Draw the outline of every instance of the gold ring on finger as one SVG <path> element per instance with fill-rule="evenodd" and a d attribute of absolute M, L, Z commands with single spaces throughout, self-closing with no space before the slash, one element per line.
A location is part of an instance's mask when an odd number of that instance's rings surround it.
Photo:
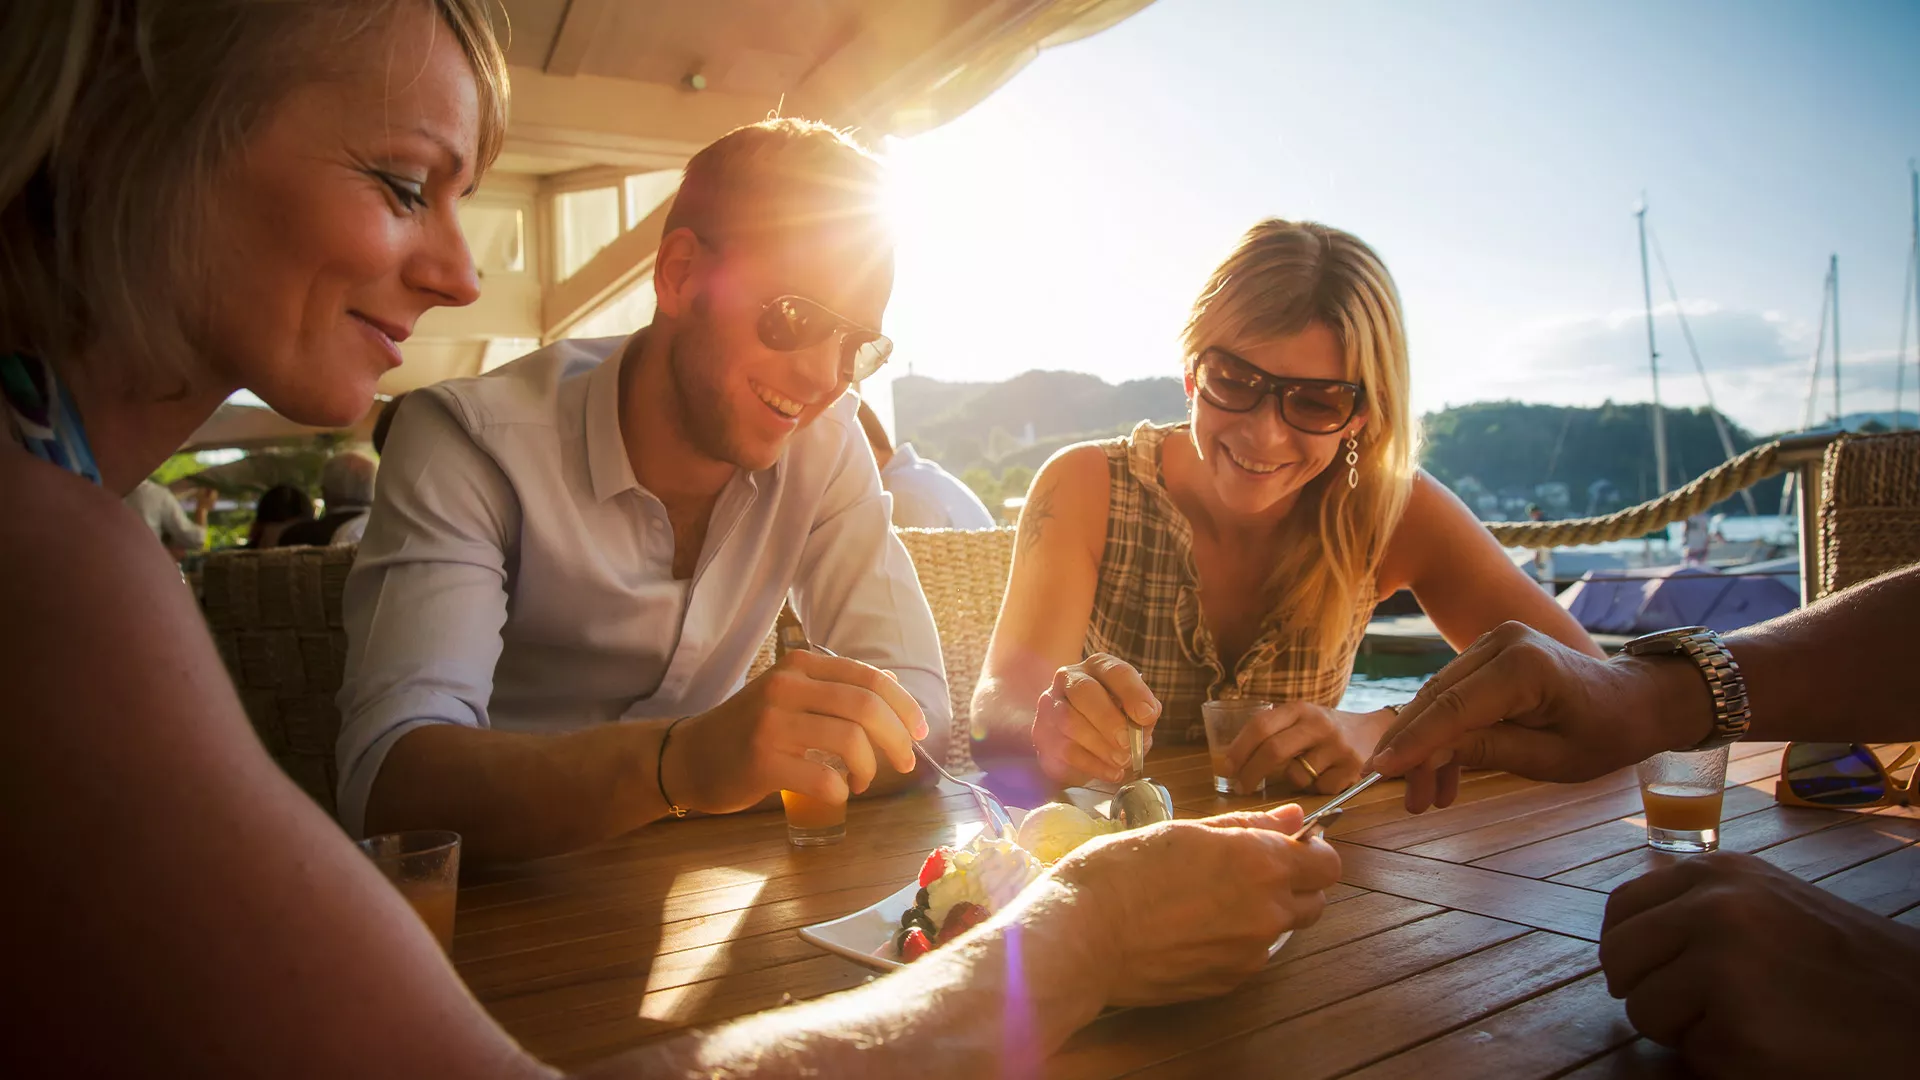
<path fill-rule="evenodd" d="M 1309 774 L 1312 783 L 1317 784 L 1320 775 L 1319 771 L 1310 764 L 1304 756 L 1296 758 L 1297 763 Z"/>

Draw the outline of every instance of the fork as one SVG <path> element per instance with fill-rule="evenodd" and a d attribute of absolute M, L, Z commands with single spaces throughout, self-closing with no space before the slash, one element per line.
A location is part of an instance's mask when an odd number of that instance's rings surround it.
<path fill-rule="evenodd" d="M 996 837 L 1011 838 L 1015 831 L 1010 814 L 997 796 L 986 788 L 958 778 L 945 769 L 917 740 L 912 740 L 914 750 L 941 778 L 968 790 Z M 823 646 L 809 642 L 796 623 L 782 628 L 782 647 L 814 652 L 821 655 L 838 658 L 839 654 Z"/>

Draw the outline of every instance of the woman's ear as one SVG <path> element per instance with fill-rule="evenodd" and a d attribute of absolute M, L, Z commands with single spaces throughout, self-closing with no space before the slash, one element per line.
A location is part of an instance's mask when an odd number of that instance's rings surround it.
<path fill-rule="evenodd" d="M 1190 365 L 1184 373 L 1184 391 L 1191 407 L 1196 390 L 1196 384 L 1194 370 Z"/>
<path fill-rule="evenodd" d="M 664 235 L 656 254 L 654 278 L 657 311 L 670 318 L 680 317 L 689 309 L 693 297 L 697 291 L 694 286 L 694 271 L 701 244 L 691 229 L 680 227 Z"/>
<path fill-rule="evenodd" d="M 1368 426 L 1370 422 L 1370 411 L 1363 404 L 1343 431 L 1340 438 L 1344 440 L 1349 439 L 1356 439 Z"/>

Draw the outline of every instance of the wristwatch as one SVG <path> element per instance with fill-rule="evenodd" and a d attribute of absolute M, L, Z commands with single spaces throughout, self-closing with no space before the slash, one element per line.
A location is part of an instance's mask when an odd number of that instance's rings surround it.
<path fill-rule="evenodd" d="M 1750 724 L 1750 710 L 1745 681 L 1736 662 L 1716 632 L 1702 626 L 1689 626 L 1659 631 L 1634 638 L 1624 645 L 1623 654 L 1629 656 L 1685 655 L 1699 667 L 1713 701 L 1714 711 L 1712 727 L 1707 736 L 1688 751 L 1710 750 L 1730 744 L 1745 736 Z"/>

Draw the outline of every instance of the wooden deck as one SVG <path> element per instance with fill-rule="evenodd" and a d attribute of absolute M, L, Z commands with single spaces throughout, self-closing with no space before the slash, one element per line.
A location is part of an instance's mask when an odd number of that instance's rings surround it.
<path fill-rule="evenodd" d="M 1495 772 L 1469 776 L 1453 809 L 1412 817 L 1402 808 L 1400 784 L 1386 783 L 1365 794 L 1332 830 L 1346 869 L 1321 922 L 1296 934 L 1269 968 L 1232 994 L 1199 1003 L 1110 1013 L 1084 1029 L 1047 1066 L 1049 1077 L 1194 1076 L 1551 1078 L 1672 1075 L 1683 1070 L 1667 1051 L 1637 1038 L 1599 973 L 1596 947 L 1607 891 L 1668 858 L 1645 848 L 1637 785 L 1628 770 L 1575 786 L 1540 785 Z M 469 875 L 461 894 L 454 954 L 458 968 L 487 1009 L 533 1052 L 559 1065 L 579 1065 L 680 1030 L 859 985 L 871 972 L 801 941 L 798 928 L 856 910 L 893 892 L 917 870 L 926 851 L 975 818 L 964 795 L 927 791 L 853 805 L 846 844 L 801 852 L 788 846 L 777 812 L 668 823 L 578 854 Z M 1782 749 L 1778 744 L 1736 745 L 1723 821 L 1723 848 L 1750 852 L 1882 914 L 1920 925 L 1920 818 L 1913 809 L 1861 814 L 1779 807 L 1770 796 Z M 1167 747 L 1152 754 L 1149 771 L 1173 792 L 1182 817 L 1269 804 L 1213 796 L 1204 749 Z"/>

